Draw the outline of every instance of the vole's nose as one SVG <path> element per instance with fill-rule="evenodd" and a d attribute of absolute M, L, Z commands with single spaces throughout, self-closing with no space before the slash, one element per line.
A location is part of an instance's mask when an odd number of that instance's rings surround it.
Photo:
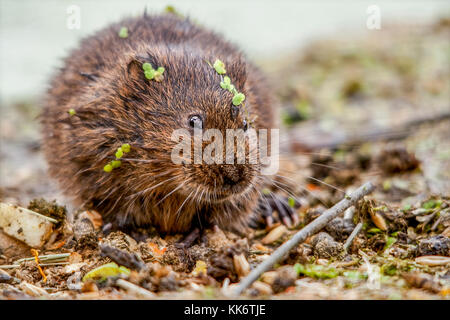
<path fill-rule="evenodd" d="M 236 166 L 230 165 L 226 165 L 221 169 L 222 173 L 223 181 L 224 185 L 233 186 L 239 183 L 242 179 L 240 170 Z"/>

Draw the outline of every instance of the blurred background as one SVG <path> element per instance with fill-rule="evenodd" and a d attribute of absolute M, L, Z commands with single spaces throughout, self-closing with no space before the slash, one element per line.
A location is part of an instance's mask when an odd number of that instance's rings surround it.
<path fill-rule="evenodd" d="M 75 47 L 80 39 L 125 16 L 142 14 L 146 7 L 149 13 L 161 13 L 167 5 L 173 5 L 179 12 L 224 35 L 243 49 L 251 59 L 272 58 L 283 55 L 289 51 L 306 46 L 310 41 L 325 36 L 338 37 L 344 34 L 349 37 L 362 36 L 375 32 L 367 29 L 366 22 L 368 17 L 367 8 L 372 5 L 379 5 L 383 24 L 395 22 L 416 25 L 429 22 L 450 12 L 449 1 L 346 1 L 345 4 L 333 1 L 257 0 L 232 0 L 224 1 L 190 0 L 116 1 L 44 0 L 40 1 L 28 0 L 19 1 L 9 0 L 1 0 L 0 21 L 1 52 L 0 65 L 0 94 L 3 101 L 39 96 L 45 89 L 48 78 L 71 48 Z M 79 7 L 81 20 L 80 29 L 69 29 L 66 24 L 70 16 L 67 10 L 74 5 Z"/>
<path fill-rule="evenodd" d="M 379 178 L 381 182 L 395 183 L 396 188 L 449 194 L 449 146 L 448 117 L 450 110 L 450 55 L 449 32 L 450 3 L 446 1 L 327 1 L 262 0 L 194 1 L 83 1 L 71 0 L 15 1 L 0 0 L 0 104 L 1 110 L 0 199 L 22 203 L 39 196 L 61 199 L 56 187 L 46 176 L 44 162 L 39 151 L 39 127 L 36 119 L 40 109 L 39 103 L 49 79 L 71 48 L 75 47 L 80 39 L 125 16 L 142 14 L 146 7 L 149 13 L 162 13 L 169 4 L 180 13 L 222 34 L 237 45 L 266 72 L 282 105 L 281 115 L 284 131 L 282 146 L 286 154 L 299 156 L 314 152 L 328 155 L 314 161 L 327 165 L 340 163 L 344 167 L 354 167 L 354 163 L 344 156 L 350 150 L 358 150 L 358 156 L 374 159 L 389 146 L 404 148 L 422 161 L 421 181 Z M 363 177 L 359 174 L 349 177 L 330 177 L 330 172 L 320 172 L 313 168 L 310 174 L 334 185 L 345 186 Z M 377 9 L 379 13 L 379 28 L 371 29 L 367 26 Z M 80 28 L 69 28 L 68 24 L 79 11 Z M 431 124 L 427 130 L 421 126 Z"/>

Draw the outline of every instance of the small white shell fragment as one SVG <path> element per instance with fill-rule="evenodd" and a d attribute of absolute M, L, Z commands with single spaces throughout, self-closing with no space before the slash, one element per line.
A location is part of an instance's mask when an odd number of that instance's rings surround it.
<path fill-rule="evenodd" d="M 445 265 L 450 264 L 450 257 L 442 256 L 420 256 L 422 257 L 417 257 L 415 260 L 417 263 L 430 266 L 441 266 Z"/>
<path fill-rule="evenodd" d="M 58 222 L 57 220 L 47 217 L 30 210 L 14 205 L 4 203 L 0 203 L 0 226 L 6 234 L 24 242 L 31 247 L 37 248 L 42 246 L 52 233 L 54 224 Z"/>
<path fill-rule="evenodd" d="M 264 244 L 270 244 L 274 242 L 283 236 L 287 230 L 286 226 L 282 225 L 279 226 L 271 230 L 261 241 Z"/>

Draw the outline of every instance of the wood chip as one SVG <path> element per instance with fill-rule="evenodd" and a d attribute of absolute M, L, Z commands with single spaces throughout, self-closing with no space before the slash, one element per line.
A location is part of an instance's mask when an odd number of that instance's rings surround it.
<path fill-rule="evenodd" d="M 2 228 L 5 233 L 27 244 L 31 247 L 37 248 L 43 246 L 52 233 L 54 224 L 59 221 L 45 216 L 30 210 L 13 205 L 2 203 L 0 203 L 0 228 Z"/>

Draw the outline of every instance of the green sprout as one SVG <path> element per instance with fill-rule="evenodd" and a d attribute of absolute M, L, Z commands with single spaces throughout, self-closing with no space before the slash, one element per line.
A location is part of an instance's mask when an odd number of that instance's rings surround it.
<path fill-rule="evenodd" d="M 226 73 L 225 65 L 224 64 L 221 60 L 217 59 L 216 60 L 213 65 L 214 68 L 218 74 L 222 74 L 221 75 Z"/>
<path fill-rule="evenodd" d="M 121 28 L 118 34 L 120 38 L 127 38 L 128 36 L 128 28 L 126 27 L 121 27 Z"/>
<path fill-rule="evenodd" d="M 124 144 L 116 150 L 115 155 L 116 159 L 111 161 L 107 164 L 104 166 L 103 170 L 106 172 L 110 172 L 114 169 L 120 167 L 122 162 L 118 159 L 120 159 L 123 157 L 124 153 L 126 153 L 130 152 L 131 148 L 131 146 L 127 143 Z"/>
<path fill-rule="evenodd" d="M 233 105 L 237 106 L 241 104 L 245 99 L 245 95 L 242 93 L 236 93 L 233 98 L 232 101 Z"/>
<path fill-rule="evenodd" d="M 70 108 L 68 112 L 70 116 L 72 116 L 76 114 L 76 112 L 72 107 L 71 110 Z"/>

